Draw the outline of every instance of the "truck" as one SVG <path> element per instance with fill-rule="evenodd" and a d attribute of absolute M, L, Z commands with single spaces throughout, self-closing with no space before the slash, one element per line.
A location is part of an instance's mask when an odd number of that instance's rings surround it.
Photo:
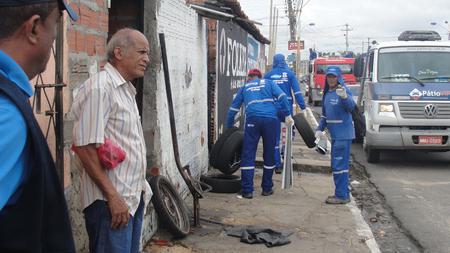
<path fill-rule="evenodd" d="M 361 94 L 357 106 L 362 113 L 365 121 L 365 134 L 363 138 L 363 147 L 368 163 L 378 163 L 382 152 L 395 149 L 399 150 L 450 151 L 450 41 L 440 41 L 440 35 L 433 31 L 405 31 L 398 37 L 398 41 L 375 43 L 367 53 L 361 77 Z"/>
<path fill-rule="evenodd" d="M 323 92 L 325 84 L 326 72 L 327 68 L 331 66 L 336 66 L 340 68 L 342 72 L 344 80 L 351 90 L 357 91 L 360 89 L 353 89 L 352 86 L 359 86 L 356 81 L 356 78 L 354 74 L 354 64 L 355 60 L 354 58 L 334 57 L 320 57 L 310 61 L 309 69 L 308 96 L 308 103 L 315 105 L 320 105 L 322 100 Z"/>

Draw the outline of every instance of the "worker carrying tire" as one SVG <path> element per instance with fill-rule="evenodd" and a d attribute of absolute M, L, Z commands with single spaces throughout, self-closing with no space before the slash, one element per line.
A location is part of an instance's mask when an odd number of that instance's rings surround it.
<path fill-rule="evenodd" d="M 251 69 L 248 73 L 248 81 L 238 92 L 232 103 L 227 115 L 226 127 L 229 128 L 233 126 L 235 116 L 239 111 L 243 103 L 245 107 L 245 116 L 244 139 L 241 157 L 242 191 L 242 197 L 250 199 L 253 197 L 253 183 L 256 154 L 258 143 L 261 136 L 263 139 L 263 162 L 262 196 L 268 196 L 273 194 L 273 183 L 272 178 L 275 165 L 275 148 L 277 137 L 277 132 L 273 130 L 279 125 L 278 116 L 278 109 L 275 104 L 277 100 L 281 107 L 281 112 L 285 118 L 286 124 L 293 125 L 294 121 L 291 115 L 291 112 L 286 94 L 276 85 L 272 81 L 265 79 L 261 79 L 262 75 L 258 69 Z"/>
<path fill-rule="evenodd" d="M 356 106 L 351 93 L 345 84 L 341 74 L 341 70 L 337 67 L 331 67 L 327 68 L 322 108 L 322 115 L 316 133 L 316 138 L 320 138 L 324 135 L 323 131 L 327 128 L 331 136 L 332 145 L 331 146 L 331 165 L 335 188 L 335 194 L 327 198 L 325 202 L 328 204 L 344 204 L 350 202 L 349 189 L 349 167 L 350 149 L 352 141 L 355 137 L 355 132 L 352 119 L 352 112 Z"/>
<path fill-rule="evenodd" d="M 289 68 L 286 62 L 284 54 L 276 54 L 273 58 L 273 69 L 269 72 L 265 74 L 264 78 L 272 80 L 275 84 L 279 86 L 286 95 L 289 103 L 289 108 L 292 115 L 293 115 L 293 99 L 292 94 L 293 94 L 299 107 L 303 110 L 307 109 L 306 108 L 305 102 L 300 89 L 298 81 L 295 75 Z M 276 129 L 277 133 L 277 138 L 276 142 L 275 155 L 276 167 L 275 172 L 279 175 L 282 171 L 281 159 L 280 150 L 284 151 L 284 146 L 280 146 L 280 139 L 281 125 L 284 120 L 284 116 L 280 115 L 278 124 Z M 281 108 L 281 106 L 278 102 L 278 108 Z"/>

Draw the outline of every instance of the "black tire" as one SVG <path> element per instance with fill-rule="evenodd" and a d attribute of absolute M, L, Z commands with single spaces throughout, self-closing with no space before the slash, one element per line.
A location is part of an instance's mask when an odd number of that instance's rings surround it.
<path fill-rule="evenodd" d="M 159 219 L 164 228 L 168 230 L 173 237 L 177 239 L 183 238 L 187 236 L 190 230 L 190 219 L 185 205 L 183 201 L 173 185 L 164 177 L 159 175 L 150 178 L 149 183 L 153 192 L 152 202 Z"/>
<path fill-rule="evenodd" d="M 358 143 L 363 143 L 363 141 L 365 134 L 366 129 L 364 116 L 360 111 L 358 107 L 354 107 L 356 108 L 352 111 L 352 116 L 354 124 L 355 130 L 355 142 Z"/>
<path fill-rule="evenodd" d="M 368 148 L 366 150 L 366 156 L 367 162 L 372 163 L 378 163 L 380 160 L 380 150 Z"/>
<path fill-rule="evenodd" d="M 309 93 L 308 98 L 308 103 L 311 104 L 313 103 L 312 97 L 311 93 Z"/>
<path fill-rule="evenodd" d="M 209 159 L 210 166 L 215 167 L 216 167 L 216 159 L 221 150 L 223 145 L 230 135 L 239 129 L 236 127 L 232 127 L 230 128 L 225 130 L 219 137 L 213 146 L 211 150 L 210 156 Z"/>
<path fill-rule="evenodd" d="M 236 193 L 241 190 L 242 185 L 241 184 L 241 180 L 239 176 L 233 175 L 217 174 L 219 175 L 202 175 L 200 180 L 204 183 L 207 184 L 212 187 L 211 192 L 218 193 Z"/>
<path fill-rule="evenodd" d="M 315 141 L 315 135 L 313 130 L 306 119 L 305 115 L 302 113 L 300 113 L 293 116 L 294 122 L 294 124 L 296 128 L 302 137 L 305 143 L 309 148 L 313 148 L 316 146 Z"/>
<path fill-rule="evenodd" d="M 237 171 L 240 167 L 241 159 L 241 155 L 243 144 L 244 135 L 243 131 L 236 131 L 229 137 L 223 145 L 219 155 L 216 158 L 216 168 L 226 175 L 230 175 Z"/>

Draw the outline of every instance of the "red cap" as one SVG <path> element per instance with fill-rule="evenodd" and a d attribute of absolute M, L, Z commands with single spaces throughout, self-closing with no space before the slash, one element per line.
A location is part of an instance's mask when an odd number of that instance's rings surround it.
<path fill-rule="evenodd" d="M 262 78 L 262 74 L 261 74 L 260 70 L 256 69 L 251 69 L 250 71 L 249 69 L 248 76 L 253 75 L 255 75 L 259 77 L 260 78 Z"/>

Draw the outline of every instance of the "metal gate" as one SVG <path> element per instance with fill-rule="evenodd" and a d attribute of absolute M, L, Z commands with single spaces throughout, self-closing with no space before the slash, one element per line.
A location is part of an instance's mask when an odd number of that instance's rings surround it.
<path fill-rule="evenodd" d="M 43 81 L 42 73 L 38 75 L 34 86 L 35 88 L 35 92 L 32 104 L 33 110 L 36 114 L 40 114 L 44 113 L 48 118 L 48 122 L 46 128 L 42 130 L 48 142 L 49 133 L 53 129 L 55 135 L 55 139 L 54 143 L 48 143 L 51 150 L 54 146 L 55 152 L 55 162 L 58 175 L 61 183 L 64 188 L 64 147 L 63 118 L 64 114 L 63 107 L 63 88 L 67 86 L 63 82 L 63 43 L 64 23 L 59 21 L 57 38 L 52 48 L 52 55 L 55 61 L 55 83 L 45 84 Z M 45 99 L 44 103 L 46 103 L 49 109 L 42 113 L 42 100 L 43 96 Z M 53 97 L 49 96 L 49 91 L 53 89 Z"/>

